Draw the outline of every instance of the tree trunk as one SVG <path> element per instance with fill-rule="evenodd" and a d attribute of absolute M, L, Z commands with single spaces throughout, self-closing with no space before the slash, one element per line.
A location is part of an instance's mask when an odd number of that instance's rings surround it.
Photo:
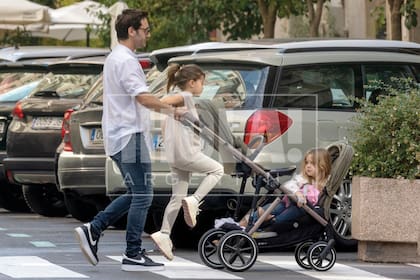
<path fill-rule="evenodd" d="M 257 3 L 258 3 L 259 11 L 261 15 L 263 22 L 264 38 L 274 38 L 275 25 L 277 17 L 277 12 L 279 8 L 279 6 L 276 0 L 269 0 L 267 4 L 265 0 L 258 0 Z"/>
<path fill-rule="evenodd" d="M 402 6 L 404 2 L 404 0 L 388 0 L 388 2 L 390 9 L 390 18 L 391 30 L 391 34 L 389 34 L 389 39 L 394 40 L 402 40 L 402 32 L 401 17 L 401 13 L 400 11 Z"/>
<path fill-rule="evenodd" d="M 313 1 L 311 0 L 306 0 L 308 8 L 309 23 L 310 31 L 310 36 L 313 37 L 318 37 L 319 35 L 319 27 L 322 15 L 323 9 L 323 5 L 325 1 L 326 0 L 317 0 L 316 7 L 316 9 L 314 9 Z"/>

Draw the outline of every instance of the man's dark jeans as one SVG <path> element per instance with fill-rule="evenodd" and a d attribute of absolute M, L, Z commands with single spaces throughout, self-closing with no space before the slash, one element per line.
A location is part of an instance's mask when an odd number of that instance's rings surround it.
<path fill-rule="evenodd" d="M 137 133 L 132 135 L 130 141 L 126 147 L 121 151 L 111 157 L 118 166 L 120 170 L 127 188 L 127 193 L 114 200 L 102 211 L 97 214 L 91 224 L 95 233 L 99 234 L 109 226 L 115 222 L 128 212 L 126 234 L 127 247 L 125 252 L 127 256 L 135 256 L 140 252 L 142 243 L 141 237 L 147 217 L 147 213 L 153 198 L 153 192 L 151 184 L 151 168 L 150 155 L 144 137 L 143 133 Z"/>

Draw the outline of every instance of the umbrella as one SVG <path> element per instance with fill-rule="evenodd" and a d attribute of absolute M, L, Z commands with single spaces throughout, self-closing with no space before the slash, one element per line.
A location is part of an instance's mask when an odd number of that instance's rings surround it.
<path fill-rule="evenodd" d="M 90 31 L 93 30 L 94 32 L 103 21 L 98 14 L 108 14 L 108 9 L 103 5 L 94 1 L 82 1 L 71 5 L 56 9 L 50 9 L 49 12 L 51 19 L 51 24 L 50 24 L 47 32 L 32 32 L 33 36 L 53 38 L 66 41 L 82 40 L 85 39 L 88 47 L 90 38 L 96 37 L 96 33 Z M 32 30 L 28 29 L 26 30 L 30 31 Z"/>
<path fill-rule="evenodd" d="M 31 32 L 32 36 L 39 37 L 45 37 L 52 38 L 65 41 L 73 41 L 82 40 L 86 39 L 88 34 L 86 28 L 89 26 L 86 24 L 53 24 L 47 27 L 49 28 L 45 31 L 32 31 L 32 29 L 28 28 L 26 30 Z M 91 33 L 89 31 L 89 38 L 95 38 L 97 37 L 95 32 Z M 97 28 L 94 26 L 89 28 L 94 30 Z"/>
<path fill-rule="evenodd" d="M 101 25 L 103 22 L 98 15 L 99 13 L 106 14 L 108 13 L 108 9 L 103 5 L 97 2 L 86 0 L 88 1 L 77 2 L 77 3 L 53 10 L 50 11 L 51 20 L 52 24 L 76 24 L 97 25 Z"/>
<path fill-rule="evenodd" d="M 85 40 L 88 47 L 90 39 L 96 37 L 96 32 L 90 32 L 96 30 L 103 22 L 99 15 L 100 13 L 104 14 L 108 14 L 108 9 L 103 5 L 94 1 L 82 1 L 71 5 L 56 9 L 48 9 L 49 17 L 51 20 L 49 25 L 31 24 L 25 26 L 14 24 L 1 24 L 0 20 L 0 29 L 6 29 L 13 30 L 19 28 L 31 32 L 32 36 L 39 37 L 46 37 L 53 38 L 65 41 Z"/>
<path fill-rule="evenodd" d="M 24 0 L 0 0 L 0 24 L 25 25 L 35 23 L 40 23 L 45 24 L 50 22 L 50 18 L 48 12 L 48 7 L 34 3 L 30 1 Z"/>
<path fill-rule="evenodd" d="M 116 46 L 118 42 L 116 33 L 115 29 L 115 25 L 116 19 L 117 18 L 119 14 L 121 14 L 123 10 L 128 8 L 127 4 L 123 1 L 117 1 L 119 2 L 114 3 L 108 10 L 111 17 L 111 24 L 110 28 L 111 36 L 111 45 L 110 47 L 111 49 Z"/>

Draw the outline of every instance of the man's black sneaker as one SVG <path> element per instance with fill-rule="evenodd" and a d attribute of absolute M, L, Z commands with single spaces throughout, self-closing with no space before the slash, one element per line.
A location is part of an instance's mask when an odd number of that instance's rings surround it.
<path fill-rule="evenodd" d="M 145 250 L 143 249 L 137 256 L 133 257 L 129 257 L 125 255 L 123 255 L 122 263 L 121 267 L 123 271 L 159 271 L 164 270 L 164 264 L 154 262 L 153 260 L 146 256 Z"/>
<path fill-rule="evenodd" d="M 79 242 L 81 250 L 88 260 L 92 265 L 96 265 L 99 261 L 97 256 L 98 244 L 99 236 L 95 241 L 92 234 L 91 227 L 92 226 L 88 223 L 76 228 L 75 229 L 75 235 Z"/>

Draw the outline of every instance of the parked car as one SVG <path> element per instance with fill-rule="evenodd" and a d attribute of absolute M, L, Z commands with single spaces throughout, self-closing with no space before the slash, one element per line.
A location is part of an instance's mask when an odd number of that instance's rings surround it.
<path fill-rule="evenodd" d="M 410 77 L 420 82 L 420 45 L 415 43 L 375 40 L 325 40 L 278 44 L 262 49 L 197 54 L 174 58 L 168 61 L 181 64 L 196 63 L 206 71 L 206 84 L 201 99 L 210 99 L 225 108 L 231 131 L 247 144 L 253 136 L 263 135 L 267 143 L 255 161 L 266 168 L 275 168 L 298 164 L 307 149 L 317 146 L 324 146 L 338 140 L 347 140 L 350 136 L 353 115 L 357 106 L 352 97 L 371 99 L 372 93 L 364 87 L 374 80 L 381 80 L 386 82 L 392 77 Z M 148 230 L 154 230 L 159 224 L 163 210 L 168 200 L 170 191 L 169 169 L 164 156 L 160 122 L 163 116 L 154 112 L 152 131 L 152 165 L 155 196 L 150 212 L 157 224 L 148 224 Z M 221 215 L 231 211 L 236 202 L 236 197 L 239 187 L 239 181 L 227 174 L 203 204 L 205 213 L 199 216 L 195 238 L 201 236 L 201 232 L 211 226 L 215 215 Z M 354 247 L 355 241 L 351 239 L 351 180 L 345 180 L 334 196 L 327 203 L 326 210 L 334 226 L 337 242 L 342 246 Z M 94 123 L 81 139 L 103 149 L 100 126 L 101 112 L 101 91 L 87 101 L 84 109 L 72 115 L 76 120 L 70 128 L 71 141 L 79 141 L 77 135 L 73 138 L 73 132 L 82 131 L 79 123 Z M 107 193 L 110 197 L 126 192 L 118 168 L 107 158 L 106 165 L 106 181 Z M 150 88 L 158 96 L 165 95 L 166 73 L 155 79 Z M 228 167 L 232 167 L 234 162 L 222 157 L 212 149 L 212 145 L 204 144 L 205 152 L 223 162 Z M 181 239 L 192 231 L 173 231 Z M 191 184 L 193 190 L 200 181 L 200 177 L 193 177 Z M 248 195 L 252 195 L 253 189 L 249 183 L 246 190 Z"/>
<path fill-rule="evenodd" d="M 12 112 L 16 102 L 27 96 L 38 84 L 42 78 L 48 71 L 45 64 L 38 64 L 4 63 L 0 63 L 0 206 L 10 211 L 19 211 L 28 212 L 29 209 L 25 202 L 20 188 L 10 186 L 3 168 L 3 160 L 6 156 L 6 139 L 8 127 L 12 118 Z"/>
<path fill-rule="evenodd" d="M 18 47 L 2 48 L 0 51 L 0 105 L 0 114 L 2 123 L 5 123 L 0 142 L 0 205 L 11 211 L 30 211 L 23 197 L 21 187 L 11 186 L 4 171 L 3 164 L 3 160 L 6 156 L 6 142 L 7 130 L 12 117 L 12 111 L 16 102 L 28 95 L 37 84 L 33 78 L 38 76 L 47 74 L 48 70 L 47 66 L 52 63 L 65 59 L 87 57 L 107 54 L 110 50 L 106 49 L 79 47 L 36 46 Z"/>
<path fill-rule="evenodd" d="M 61 194 L 56 187 L 55 164 L 55 151 L 61 140 L 61 130 L 64 112 L 80 103 L 84 95 L 99 77 L 103 67 L 104 56 L 74 60 L 64 61 L 51 64 L 47 67 L 49 72 L 27 98 L 16 103 L 13 113 L 13 119 L 9 126 L 6 145 L 7 157 L 3 160 L 5 169 L 9 179 L 13 182 L 22 186 L 23 195 L 28 206 L 36 213 L 46 216 L 62 216 L 68 213 Z"/>

